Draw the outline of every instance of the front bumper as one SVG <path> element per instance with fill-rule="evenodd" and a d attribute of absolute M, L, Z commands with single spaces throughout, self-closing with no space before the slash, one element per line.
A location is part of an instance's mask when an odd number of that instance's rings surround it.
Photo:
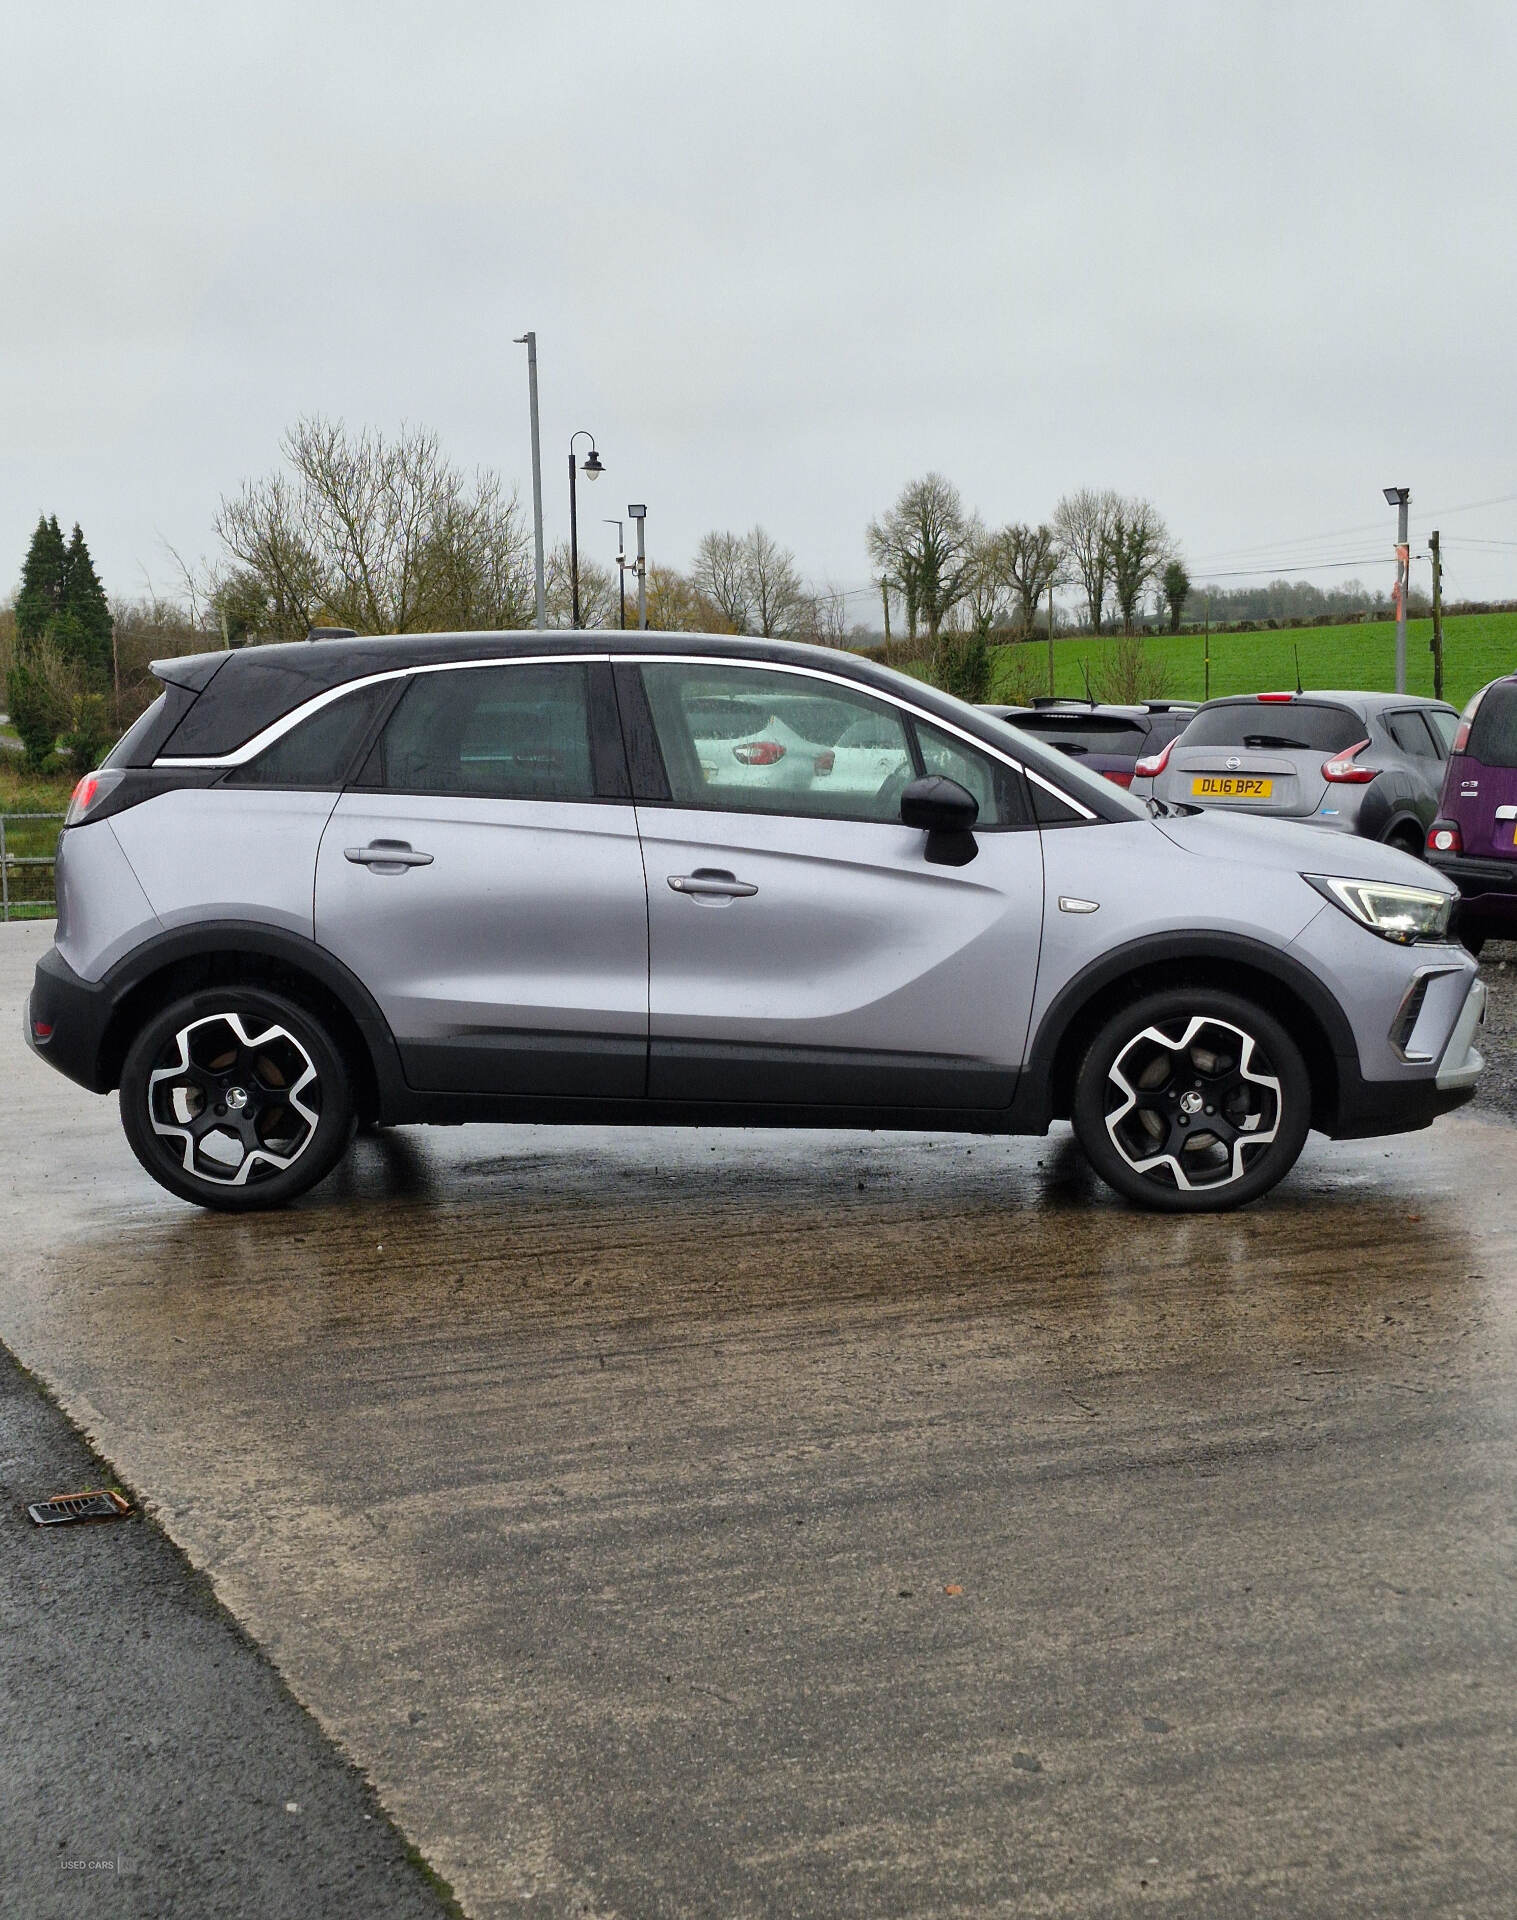
<path fill-rule="evenodd" d="M 1333 1138 L 1363 1138 L 1419 1130 L 1473 1099 L 1485 1061 L 1474 1042 L 1485 1017 L 1486 989 L 1483 980 L 1473 980 L 1433 1071 L 1405 1080 L 1367 1080 L 1349 1063 L 1339 1061 L 1340 1088 L 1336 1120 L 1330 1130 Z"/>

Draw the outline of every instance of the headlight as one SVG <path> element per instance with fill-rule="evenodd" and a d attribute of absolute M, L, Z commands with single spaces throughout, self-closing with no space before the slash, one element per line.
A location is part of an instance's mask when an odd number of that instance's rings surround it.
<path fill-rule="evenodd" d="M 1303 879 L 1365 927 L 1387 939 L 1403 944 L 1443 939 L 1447 932 L 1454 897 L 1439 891 L 1398 884 L 1309 874 L 1302 874 Z"/>

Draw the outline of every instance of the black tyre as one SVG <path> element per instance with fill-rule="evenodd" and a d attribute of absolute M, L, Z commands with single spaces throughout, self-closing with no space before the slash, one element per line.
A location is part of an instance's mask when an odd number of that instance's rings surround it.
<path fill-rule="evenodd" d="M 1097 1173 L 1121 1195 L 1146 1207 L 1173 1212 L 1218 1211 L 1242 1205 L 1270 1190 L 1296 1162 L 1309 1130 L 1312 1086 L 1298 1047 L 1276 1019 L 1245 998 L 1206 988 L 1178 988 L 1145 996 L 1109 1018 L 1092 1040 L 1077 1070 L 1072 1116 L 1075 1135 Z"/>
<path fill-rule="evenodd" d="M 142 1165 L 164 1188 L 193 1203 L 229 1212 L 282 1206 L 325 1178 L 348 1148 L 354 1128 L 351 1080 L 340 1051 L 318 1019 L 297 1003 L 260 988 L 234 986 L 202 990 L 168 1004 L 150 1019 L 132 1042 L 124 1063 L 119 1094 L 124 1133 Z"/>

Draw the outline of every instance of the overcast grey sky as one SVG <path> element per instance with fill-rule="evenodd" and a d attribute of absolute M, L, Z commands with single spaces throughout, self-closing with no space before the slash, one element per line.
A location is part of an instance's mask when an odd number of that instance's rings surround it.
<path fill-rule="evenodd" d="M 0 82 L 5 295 L 0 312 L 0 591 L 10 591 L 38 510 L 81 521 L 112 594 L 171 582 L 165 544 L 208 555 L 217 496 L 274 464 L 280 430 L 307 410 L 371 424 L 430 423 L 463 463 L 491 463 L 530 495 L 523 330 L 539 332 L 549 540 L 566 531 L 566 445 L 575 427 L 595 432 L 609 475 L 586 501 L 589 547 L 609 558 L 615 533 L 593 521 L 645 498 L 652 555 L 683 565 L 703 530 L 763 522 L 818 581 L 867 582 L 863 527 L 913 475 L 939 468 L 990 521 L 1045 517 L 1069 487 L 1107 484 L 1155 499 L 1200 575 L 1264 566 L 1328 581 L 1391 574 L 1386 482 L 1412 485 L 1414 538 L 1442 521 L 1454 594 L 1517 593 L 1517 498 L 1465 513 L 1451 510 L 1517 494 L 1514 448 L 1514 12 L 1507 3 L 1019 4 L 1015 1 L 515 4 L 504 0 L 198 6 L 10 1 Z"/>

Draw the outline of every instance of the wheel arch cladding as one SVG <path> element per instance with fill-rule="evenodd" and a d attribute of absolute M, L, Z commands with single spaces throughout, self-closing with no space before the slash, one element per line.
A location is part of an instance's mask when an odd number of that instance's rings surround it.
<path fill-rule="evenodd" d="M 1150 952 L 1125 960 L 1120 954 L 1071 984 L 1045 1017 L 1032 1055 L 1032 1085 L 1046 1089 L 1049 1118 L 1068 1118 L 1072 1109 L 1075 1076 L 1084 1051 L 1106 1020 L 1121 1007 L 1151 993 L 1189 987 L 1220 991 L 1254 1002 L 1277 1019 L 1299 1048 L 1312 1084 L 1312 1126 L 1329 1130 L 1339 1109 L 1341 1089 L 1340 1057 L 1358 1058 L 1347 1020 L 1323 1004 L 1325 990 L 1313 992 L 1296 977 L 1302 970 L 1285 961 L 1262 957 L 1239 941 L 1243 950 Z"/>
<path fill-rule="evenodd" d="M 381 1108 L 381 1075 L 366 1027 L 343 997 L 298 959 L 284 953 L 213 943 L 172 956 L 134 981 L 116 1004 L 101 1043 L 101 1067 L 106 1086 L 118 1086 L 125 1057 L 135 1035 L 156 1010 L 177 997 L 215 987 L 255 987 L 280 994 L 301 1006 L 325 1026 L 351 1074 L 355 1110 L 362 1121 L 378 1118 Z"/>

